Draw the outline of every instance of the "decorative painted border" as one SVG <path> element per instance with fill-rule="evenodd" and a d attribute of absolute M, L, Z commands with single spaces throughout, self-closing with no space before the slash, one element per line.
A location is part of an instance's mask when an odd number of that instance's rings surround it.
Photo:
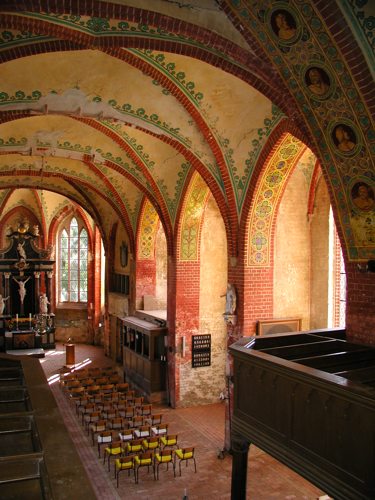
<path fill-rule="evenodd" d="M 210 191 L 201 176 L 196 172 L 191 180 L 187 191 L 183 208 L 183 217 L 181 222 L 179 252 L 179 262 L 184 261 L 197 262 L 199 258 L 199 249 L 200 233 L 203 213 Z"/>
<path fill-rule="evenodd" d="M 138 235 L 138 246 L 137 250 L 138 260 L 154 260 L 155 256 L 156 235 L 157 233 L 159 222 L 159 216 L 151 203 L 147 200 L 146 200 L 143 207 Z"/>
<path fill-rule="evenodd" d="M 281 144 L 273 154 L 268 163 L 260 180 L 249 223 L 247 267 L 269 267 L 271 262 L 271 240 L 272 236 L 273 220 L 276 215 L 279 200 L 289 176 L 302 150 L 305 146 L 300 141 L 289 134 L 287 134 Z"/>

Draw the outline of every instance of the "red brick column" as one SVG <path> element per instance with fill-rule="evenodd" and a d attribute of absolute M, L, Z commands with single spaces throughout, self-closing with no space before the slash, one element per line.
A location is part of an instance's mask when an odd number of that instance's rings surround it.
<path fill-rule="evenodd" d="M 273 263 L 271 267 L 259 268 L 252 267 L 244 269 L 244 306 L 243 329 L 243 336 L 248 336 L 256 334 L 256 320 L 263 319 L 272 318 L 273 314 Z"/>
<path fill-rule="evenodd" d="M 356 263 L 348 263 L 346 267 L 347 286 L 346 325 L 347 337 L 349 341 L 370 345 L 375 345 L 375 273 L 364 272 L 360 272 Z"/>
<path fill-rule="evenodd" d="M 141 260 L 137 260 L 136 265 L 136 309 L 140 308 L 143 300 L 143 295 L 150 295 L 155 296 L 156 288 L 156 260 L 143 259 Z"/>
<path fill-rule="evenodd" d="M 168 342 L 168 374 L 170 403 L 172 407 L 178 406 L 180 401 L 180 365 L 183 363 L 191 363 L 191 336 L 198 333 L 199 321 L 200 262 L 176 262 L 174 258 L 170 258 L 168 264 L 168 325 L 169 329 Z M 182 346 L 184 336 L 186 349 L 184 358 L 182 356 Z"/>
<path fill-rule="evenodd" d="M 93 255 L 92 268 L 90 271 L 89 278 L 92 270 L 92 277 L 93 275 L 91 287 L 89 283 L 89 290 L 91 290 L 88 306 L 88 317 L 91 317 L 89 328 L 89 331 L 92 332 L 92 342 L 94 339 L 95 330 L 99 327 L 100 316 L 101 312 L 101 238 L 100 233 L 97 227 L 95 227 L 93 242 Z"/>

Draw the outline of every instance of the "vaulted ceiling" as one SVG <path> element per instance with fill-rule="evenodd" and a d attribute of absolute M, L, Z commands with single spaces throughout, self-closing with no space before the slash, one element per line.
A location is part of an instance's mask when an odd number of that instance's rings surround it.
<path fill-rule="evenodd" d="M 307 144 L 319 159 L 328 184 L 341 236 L 350 259 L 373 256 L 375 242 L 359 242 L 356 222 L 351 191 L 355 182 L 364 181 L 373 189 L 375 180 L 373 158 L 374 144 L 373 121 L 375 102 L 373 77 L 374 63 L 371 41 L 360 22 L 359 9 L 334 2 L 293 0 L 289 2 L 196 0 L 188 3 L 164 1 L 42 1 L 30 0 L 23 2 L 4 0 L 0 8 L 0 205 L 18 187 L 59 193 L 76 201 L 90 214 L 100 227 L 104 236 L 108 236 L 114 223 L 120 219 L 126 228 L 133 247 L 140 210 L 145 197 L 153 204 L 163 224 L 171 251 L 183 196 L 194 172 L 198 171 L 212 192 L 227 228 L 230 253 L 236 254 L 239 229 L 249 217 L 250 202 L 261 171 L 268 157 L 288 133 L 297 137 L 301 155 Z M 340 155 L 332 133 L 337 124 L 345 124 L 354 132 L 355 149 Z M 320 68 L 328 78 L 329 89 L 322 97 L 314 94 L 308 84 L 307 69 L 312 66 Z M 285 10 L 294 19 L 296 27 L 290 39 L 282 40 L 275 31 L 274 16 Z M 369 18 L 371 6 L 362 1 L 362 19 Z"/>

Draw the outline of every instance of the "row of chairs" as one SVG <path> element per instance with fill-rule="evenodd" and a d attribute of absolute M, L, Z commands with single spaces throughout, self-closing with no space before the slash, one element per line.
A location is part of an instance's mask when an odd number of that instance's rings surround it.
<path fill-rule="evenodd" d="M 117 420 L 122 422 L 122 428 L 132 428 L 147 424 L 154 425 L 161 423 L 162 418 L 162 414 L 153 414 L 149 412 L 149 409 L 144 409 L 141 407 L 140 413 L 136 413 L 128 407 L 121 408 L 112 406 L 106 407 L 98 407 L 94 404 L 88 404 L 79 407 L 77 415 L 83 425 L 88 429 L 89 425 L 98 421 L 99 420 L 104 420 L 108 421 Z"/>
<path fill-rule="evenodd" d="M 88 420 L 85 426 L 88 435 L 91 435 L 93 445 L 97 434 L 103 431 L 108 431 L 117 430 L 122 432 L 123 437 L 119 436 L 124 440 L 132 439 L 129 436 L 137 438 L 140 437 L 148 437 L 152 435 L 158 436 L 162 434 L 166 434 L 168 431 L 168 424 L 164 423 L 162 424 L 150 425 L 148 421 L 138 416 L 134 421 L 125 421 L 120 417 L 116 417 L 112 419 L 96 419 L 96 418 Z"/>
<path fill-rule="evenodd" d="M 143 397 L 135 395 L 134 391 L 130 390 L 128 384 L 115 379 L 110 383 L 110 377 L 119 375 L 108 369 L 96 369 L 80 370 L 61 379 L 61 387 L 75 407 L 77 415 L 94 445 L 97 443 L 99 460 L 101 456 L 101 449 L 105 446 L 103 461 L 104 465 L 108 460 L 108 471 L 110 471 L 111 458 L 115 460 L 115 477 L 119 486 L 119 474 L 124 470 L 133 471 L 135 482 L 139 481 L 139 468 L 146 466 L 153 469 L 154 479 L 159 479 L 159 466 L 165 464 L 167 468 L 171 465 L 176 476 L 176 464 L 179 463 L 179 471 L 181 476 L 181 462 L 193 460 L 196 473 L 196 464 L 193 447 L 187 448 L 178 448 L 178 435 L 168 433 L 168 423 L 162 423 L 162 414 L 152 414 L 152 404 L 145 404 Z"/>
<path fill-rule="evenodd" d="M 92 402 L 88 402 L 84 399 L 75 401 L 77 415 L 82 417 L 83 421 L 83 415 L 94 412 L 99 412 L 103 414 L 111 415 L 111 417 L 118 416 L 131 420 L 138 416 L 152 419 L 155 424 L 157 416 L 152 414 L 152 404 L 142 404 L 142 402 L 138 405 L 129 405 L 127 401 L 112 401 Z"/>
<path fill-rule="evenodd" d="M 135 482 L 138 483 L 139 479 L 139 468 L 147 466 L 149 472 L 151 466 L 154 474 L 154 479 L 159 479 L 159 469 L 160 465 L 167 465 L 167 471 L 170 463 L 173 467 L 174 477 L 176 476 L 176 463 L 178 460 L 179 468 L 179 474 L 181 477 L 181 463 L 185 462 L 187 467 L 189 459 L 193 461 L 195 473 L 197 472 L 194 447 L 177 448 L 177 435 L 167 435 L 160 438 L 156 437 L 152 437 L 145 439 L 138 439 L 130 441 L 124 445 L 123 440 L 112 441 L 110 445 L 105 448 L 103 463 L 104 465 L 108 460 L 108 471 L 110 471 L 110 459 L 114 457 L 115 463 L 115 476 L 118 488 L 119 484 L 119 476 L 120 472 L 126 470 L 129 472 L 133 470 Z"/>
<path fill-rule="evenodd" d="M 122 378 L 116 370 L 112 370 L 108 371 L 99 369 L 99 371 L 80 370 L 75 372 L 70 372 L 66 374 L 62 374 L 60 377 L 60 384 L 62 388 L 66 388 L 73 387 L 79 384 L 83 386 L 98 385 L 114 384 L 118 384 L 122 383 Z"/>
<path fill-rule="evenodd" d="M 165 449 L 155 452 L 147 451 L 137 454 L 132 454 L 120 457 L 115 459 L 115 475 L 117 486 L 119 488 L 119 474 L 123 471 L 128 471 L 128 473 L 132 470 L 134 474 L 135 483 L 139 483 L 139 469 L 142 467 L 147 467 L 148 473 L 152 467 L 155 481 L 159 479 L 159 469 L 160 465 L 166 465 L 167 472 L 170 464 L 173 468 L 174 478 L 176 475 L 176 463 L 178 460 L 179 468 L 179 474 L 181 477 L 181 463 L 184 461 L 187 467 L 188 461 L 192 460 L 194 464 L 195 472 L 197 472 L 195 456 L 194 455 L 195 451 L 194 447 L 187 447 L 174 450 L 170 449 Z"/>

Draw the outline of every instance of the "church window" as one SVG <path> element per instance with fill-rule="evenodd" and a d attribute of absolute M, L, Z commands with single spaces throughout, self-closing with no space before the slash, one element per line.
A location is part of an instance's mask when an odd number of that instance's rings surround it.
<path fill-rule="evenodd" d="M 72 218 L 69 225 L 64 227 L 60 234 L 60 243 L 59 247 L 60 255 L 60 264 L 59 269 L 60 273 L 59 302 L 87 302 L 87 297 L 88 281 L 87 277 L 88 251 L 88 235 L 86 230 L 81 223 L 79 224 L 77 218 Z"/>

